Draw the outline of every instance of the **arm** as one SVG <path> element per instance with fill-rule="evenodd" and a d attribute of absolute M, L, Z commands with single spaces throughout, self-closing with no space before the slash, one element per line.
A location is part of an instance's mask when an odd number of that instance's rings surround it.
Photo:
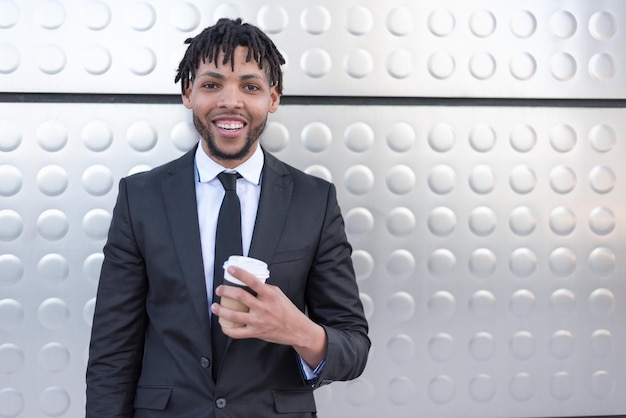
<path fill-rule="evenodd" d="M 120 183 L 118 199 L 114 210 L 107 243 L 104 248 L 105 257 L 101 272 L 93 321 L 88 363 L 86 376 L 87 392 L 86 417 L 132 417 L 134 413 L 133 403 L 142 360 L 146 319 L 145 304 L 147 288 L 147 281 L 144 261 L 136 243 L 129 213 L 126 183 L 123 179 Z"/>

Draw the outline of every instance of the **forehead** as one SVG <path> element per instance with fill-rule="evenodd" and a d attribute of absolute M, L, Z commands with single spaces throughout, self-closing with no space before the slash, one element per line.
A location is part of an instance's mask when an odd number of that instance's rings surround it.
<path fill-rule="evenodd" d="M 233 74 L 244 75 L 255 75 L 269 81 L 269 66 L 266 62 L 262 69 L 259 63 L 252 58 L 247 62 L 248 47 L 243 46 L 239 46 L 235 48 L 232 56 L 224 64 L 224 51 L 220 50 L 216 58 L 213 62 L 209 62 L 207 58 L 199 60 L 195 75 L 199 76 L 207 72 L 214 73 L 218 73 L 224 75 Z"/>

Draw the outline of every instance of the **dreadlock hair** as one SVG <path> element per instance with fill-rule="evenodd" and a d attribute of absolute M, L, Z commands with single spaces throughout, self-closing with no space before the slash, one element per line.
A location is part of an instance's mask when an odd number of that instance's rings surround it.
<path fill-rule="evenodd" d="M 206 28 L 196 36 L 185 40 L 185 44 L 189 44 L 184 56 L 179 65 L 175 79 L 175 83 L 181 80 L 181 88 L 183 95 L 195 78 L 197 69 L 200 63 L 213 62 L 217 64 L 218 54 L 223 53 L 222 66 L 230 61 L 233 72 L 235 67 L 234 52 L 236 47 L 243 46 L 248 48 L 246 62 L 253 60 L 258 63 L 259 70 L 265 68 L 271 86 L 277 86 L 279 94 L 282 94 L 282 76 L 281 65 L 285 63 L 285 60 L 269 37 L 257 27 L 247 23 L 243 23 L 241 18 L 234 19 L 222 18 L 214 25 Z"/>

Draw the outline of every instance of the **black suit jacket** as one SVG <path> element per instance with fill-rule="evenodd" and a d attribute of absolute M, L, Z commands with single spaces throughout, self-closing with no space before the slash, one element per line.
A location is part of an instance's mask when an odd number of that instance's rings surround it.
<path fill-rule="evenodd" d="M 87 371 L 87 417 L 270 417 L 315 417 L 314 387 L 335 381 L 357 378 L 364 369 L 370 345 L 367 325 L 359 298 L 351 260 L 351 248 L 347 241 L 333 185 L 292 168 L 266 152 L 259 206 L 249 255 L 267 262 L 271 273 L 268 283 L 279 286 L 295 305 L 324 327 L 328 337 L 326 364 L 316 382 L 305 382 L 293 347 L 265 342 L 257 339 L 235 340 L 229 339 L 218 382 L 213 382 L 210 326 L 195 195 L 193 150 L 178 159 L 151 171 L 122 179 L 106 245 L 95 310 Z"/>

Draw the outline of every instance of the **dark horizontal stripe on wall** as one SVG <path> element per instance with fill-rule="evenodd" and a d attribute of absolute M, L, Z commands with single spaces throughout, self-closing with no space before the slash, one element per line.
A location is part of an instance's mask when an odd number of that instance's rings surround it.
<path fill-rule="evenodd" d="M 281 105 L 323 105 L 334 106 L 338 105 L 359 106 L 474 106 L 497 107 L 565 107 L 588 108 L 626 108 L 626 99 L 587 99 L 501 98 L 435 97 L 397 97 L 323 96 L 296 96 L 286 95 L 281 98 Z M 0 102 L 9 103 L 90 103 L 133 104 L 182 104 L 180 95 L 156 94 L 103 94 L 81 93 L 0 93 Z"/>

